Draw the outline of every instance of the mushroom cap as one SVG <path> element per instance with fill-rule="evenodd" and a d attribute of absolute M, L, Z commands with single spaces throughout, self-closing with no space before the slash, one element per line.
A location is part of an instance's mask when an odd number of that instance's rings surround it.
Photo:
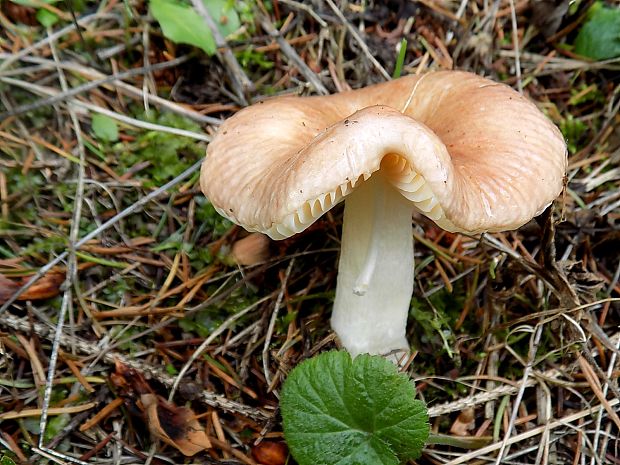
<path fill-rule="evenodd" d="M 358 184 L 380 170 L 387 180 L 420 211 L 446 230 L 473 234 L 516 229 L 540 213 L 560 194 L 567 165 L 566 145 L 560 132 L 530 101 L 509 87 L 467 72 L 445 71 L 407 77 L 332 96 L 275 98 L 243 109 L 223 123 L 207 150 L 201 173 L 201 189 L 220 213 L 248 230 L 262 232 L 275 239 L 285 238 L 303 230 L 355 189 Z"/>

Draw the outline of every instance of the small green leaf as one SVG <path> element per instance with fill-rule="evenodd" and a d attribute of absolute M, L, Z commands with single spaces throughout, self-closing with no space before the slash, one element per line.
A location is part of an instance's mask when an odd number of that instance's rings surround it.
<path fill-rule="evenodd" d="M 95 114 L 92 118 L 92 122 L 91 124 L 93 132 L 98 139 L 109 142 L 113 142 L 118 140 L 118 126 L 115 120 L 107 116 L 100 114 Z"/>
<path fill-rule="evenodd" d="M 419 456 L 429 433 L 428 417 L 423 402 L 415 399 L 415 387 L 405 374 L 400 374 L 392 363 L 379 356 L 361 355 L 352 360 L 349 353 L 332 351 L 303 362 L 290 373 L 283 386 L 280 404 L 285 437 L 293 456 L 300 465 L 395 465 Z"/>
<path fill-rule="evenodd" d="M 574 51 L 579 55 L 591 58 L 597 60 L 602 60 L 614 58 L 620 56 L 620 8 L 608 8 L 603 6 L 602 2 L 595 2 L 588 11 L 588 17 L 579 31 L 574 43 L 575 47 Z"/>
<path fill-rule="evenodd" d="M 222 35 L 224 37 L 228 36 L 238 30 L 241 26 L 239 17 L 234 7 L 234 3 L 229 0 L 202 0 L 209 13 L 217 25 L 219 31 Z"/>
<path fill-rule="evenodd" d="M 70 423 L 71 416 L 65 413 L 60 415 L 50 418 L 47 423 L 47 427 L 45 431 L 44 437 L 46 442 L 48 442 L 56 436 Z"/>
<path fill-rule="evenodd" d="M 46 27 L 50 27 L 57 23 L 59 19 L 57 15 L 45 9 L 39 9 L 36 14 L 36 18 L 42 26 Z"/>
<path fill-rule="evenodd" d="M 200 16 L 189 6 L 178 3 L 173 0 L 151 0 L 150 5 L 151 13 L 159 23 L 166 38 L 176 43 L 182 43 L 196 46 L 200 48 L 208 54 L 212 55 L 216 49 L 215 43 L 211 33 Z"/>
<path fill-rule="evenodd" d="M 15 462 L 9 457 L 5 455 L 0 458 L 0 465 L 15 465 Z"/>
<path fill-rule="evenodd" d="M 407 48 L 407 42 L 406 38 L 403 38 L 400 43 L 399 53 L 398 54 L 393 73 L 392 78 L 395 79 L 399 78 L 401 75 Z"/>

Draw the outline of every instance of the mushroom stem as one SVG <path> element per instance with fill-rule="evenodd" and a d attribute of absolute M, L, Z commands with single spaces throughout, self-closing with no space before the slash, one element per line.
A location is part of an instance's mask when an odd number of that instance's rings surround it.
<path fill-rule="evenodd" d="M 371 216 L 371 226 L 369 242 L 366 248 L 365 258 L 363 267 L 356 280 L 353 289 L 353 293 L 358 296 L 365 296 L 376 266 L 379 247 L 379 242 L 381 239 L 381 227 L 383 223 L 389 221 L 388 215 L 385 209 L 385 183 L 381 186 L 375 187 L 373 200 L 374 206 Z"/>
<path fill-rule="evenodd" d="M 411 219 L 412 208 L 402 195 L 389 185 L 379 171 L 346 198 L 336 295 L 332 316 L 332 326 L 338 335 L 344 347 L 354 356 L 361 353 L 384 354 L 409 351 L 405 336 L 406 324 L 413 287 L 414 270 L 413 261 L 413 245 Z"/>

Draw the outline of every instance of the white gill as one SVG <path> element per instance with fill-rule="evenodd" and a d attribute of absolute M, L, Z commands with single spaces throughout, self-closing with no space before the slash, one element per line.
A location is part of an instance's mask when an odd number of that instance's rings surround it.
<path fill-rule="evenodd" d="M 413 203 L 415 208 L 431 219 L 443 223 L 452 224 L 444 218 L 444 212 L 429 185 L 421 175 L 412 169 L 411 165 L 404 158 L 393 155 L 387 155 L 381 164 L 381 169 L 389 181 L 406 198 Z M 342 184 L 333 191 L 322 194 L 313 199 L 307 201 L 297 210 L 284 217 L 278 224 L 274 224 L 264 232 L 273 239 L 283 239 L 304 230 L 321 216 L 354 190 L 359 182 L 368 180 L 373 173 L 364 173 L 355 179 Z M 245 227 L 250 230 L 261 230 L 259 227 Z"/>

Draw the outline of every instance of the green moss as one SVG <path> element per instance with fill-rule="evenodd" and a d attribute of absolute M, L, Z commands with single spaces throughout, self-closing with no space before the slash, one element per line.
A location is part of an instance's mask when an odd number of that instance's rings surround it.
<path fill-rule="evenodd" d="M 195 216 L 196 221 L 199 225 L 201 232 L 210 232 L 212 238 L 218 238 L 224 235 L 233 225 L 231 221 L 221 216 L 215 209 L 205 196 L 200 196 L 195 198 L 196 203 Z"/>
<path fill-rule="evenodd" d="M 188 137 L 156 131 L 142 131 L 136 134 L 136 141 L 129 144 L 123 143 L 114 144 L 110 148 L 114 153 L 122 172 L 128 170 L 135 165 L 146 161 L 150 162 L 150 166 L 138 172 L 135 177 L 142 180 L 145 187 L 158 187 L 180 174 L 203 156 L 205 152 L 205 144 Z M 199 125 L 184 117 L 168 112 L 158 113 L 153 110 L 147 113 L 143 112 L 137 116 L 139 119 L 164 126 L 201 133 L 202 129 Z"/>

